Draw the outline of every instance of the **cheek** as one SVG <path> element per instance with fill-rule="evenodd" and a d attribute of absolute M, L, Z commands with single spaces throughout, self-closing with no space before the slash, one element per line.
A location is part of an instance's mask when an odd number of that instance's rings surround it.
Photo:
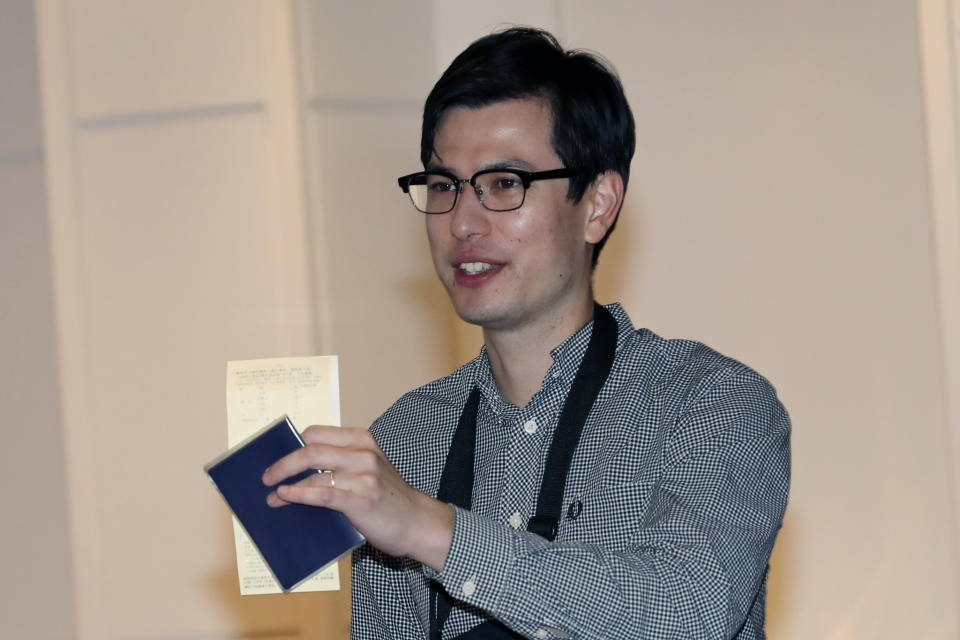
<path fill-rule="evenodd" d="M 425 228 L 428 242 L 432 252 L 435 252 L 443 243 L 444 234 L 443 221 L 437 219 L 437 216 L 426 216 Z"/>
<path fill-rule="evenodd" d="M 433 264 L 439 275 L 441 265 L 445 263 L 443 256 L 445 255 L 445 249 L 443 228 L 439 222 L 428 216 L 425 228 L 429 247 Z"/>
<path fill-rule="evenodd" d="M 432 242 L 433 238 L 436 234 L 437 230 L 437 225 L 436 216 L 432 216 L 424 214 L 423 216 L 424 220 L 424 227 L 427 234 L 429 240 Z"/>
<path fill-rule="evenodd" d="M 544 259 L 554 259 L 568 257 L 575 250 L 581 238 L 577 233 L 572 216 L 549 215 L 553 212 L 541 211 L 537 214 L 524 215 L 511 222 L 509 229 L 504 232 L 514 243 L 528 247 L 530 251 Z"/>
<path fill-rule="evenodd" d="M 524 211 L 516 215 L 502 219 L 499 229 L 501 237 L 505 238 L 512 244 L 518 244 L 522 245 L 534 243 L 539 238 L 543 238 L 545 233 L 549 233 L 550 229 L 542 221 L 542 217 L 537 215 L 536 212 Z"/>

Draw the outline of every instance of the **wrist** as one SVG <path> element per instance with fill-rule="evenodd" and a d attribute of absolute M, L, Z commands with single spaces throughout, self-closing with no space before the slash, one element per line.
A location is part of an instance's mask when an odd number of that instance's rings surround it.
<path fill-rule="evenodd" d="M 442 572 L 452 542 L 455 519 L 455 514 L 452 506 L 423 494 L 422 504 L 416 511 L 418 515 L 415 526 L 408 530 L 409 539 L 407 556 L 425 565 L 438 572 Z"/>

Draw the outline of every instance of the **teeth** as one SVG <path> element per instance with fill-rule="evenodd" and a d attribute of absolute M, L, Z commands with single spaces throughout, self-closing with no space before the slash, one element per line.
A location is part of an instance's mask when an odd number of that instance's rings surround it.
<path fill-rule="evenodd" d="M 473 262 L 471 263 L 460 263 L 459 268 L 468 274 L 472 275 L 480 273 L 492 268 L 492 264 L 481 262 Z"/>

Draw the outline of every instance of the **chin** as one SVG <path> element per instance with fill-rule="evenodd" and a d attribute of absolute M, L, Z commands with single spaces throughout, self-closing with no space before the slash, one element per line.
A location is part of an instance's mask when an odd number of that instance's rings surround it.
<path fill-rule="evenodd" d="M 506 320 L 505 315 L 502 310 L 478 305 L 470 305 L 458 304 L 454 301 L 454 307 L 458 316 L 465 322 L 487 328 L 495 328 Z"/>
<path fill-rule="evenodd" d="M 456 309 L 457 314 L 464 322 L 482 327 L 486 327 L 491 322 L 491 318 L 486 314 L 480 313 L 472 309 L 465 311 L 461 311 L 460 309 Z"/>
<path fill-rule="evenodd" d="M 519 319 L 515 310 L 496 308 L 485 308 L 471 307 L 465 308 L 455 307 L 457 314 L 463 321 L 480 327 L 485 330 L 507 330 L 516 327 Z"/>

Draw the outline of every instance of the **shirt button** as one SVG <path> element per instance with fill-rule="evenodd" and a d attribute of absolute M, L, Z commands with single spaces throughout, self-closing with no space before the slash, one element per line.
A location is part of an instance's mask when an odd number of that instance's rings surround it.
<path fill-rule="evenodd" d="M 476 584 L 472 580 L 468 580 L 463 583 L 461 588 L 464 595 L 468 597 L 473 595 L 476 591 Z"/>
<path fill-rule="evenodd" d="M 520 529 L 523 524 L 523 516 L 519 512 L 515 512 L 509 517 L 508 522 L 514 529 Z"/>
<path fill-rule="evenodd" d="M 537 639 L 543 640 L 547 638 L 548 638 L 549 634 L 545 629 L 541 628 L 536 630 L 534 634 Z"/>
<path fill-rule="evenodd" d="M 524 423 L 523 426 L 524 431 L 528 434 L 533 434 L 537 431 L 538 427 L 537 423 L 535 419 L 531 418 Z"/>

